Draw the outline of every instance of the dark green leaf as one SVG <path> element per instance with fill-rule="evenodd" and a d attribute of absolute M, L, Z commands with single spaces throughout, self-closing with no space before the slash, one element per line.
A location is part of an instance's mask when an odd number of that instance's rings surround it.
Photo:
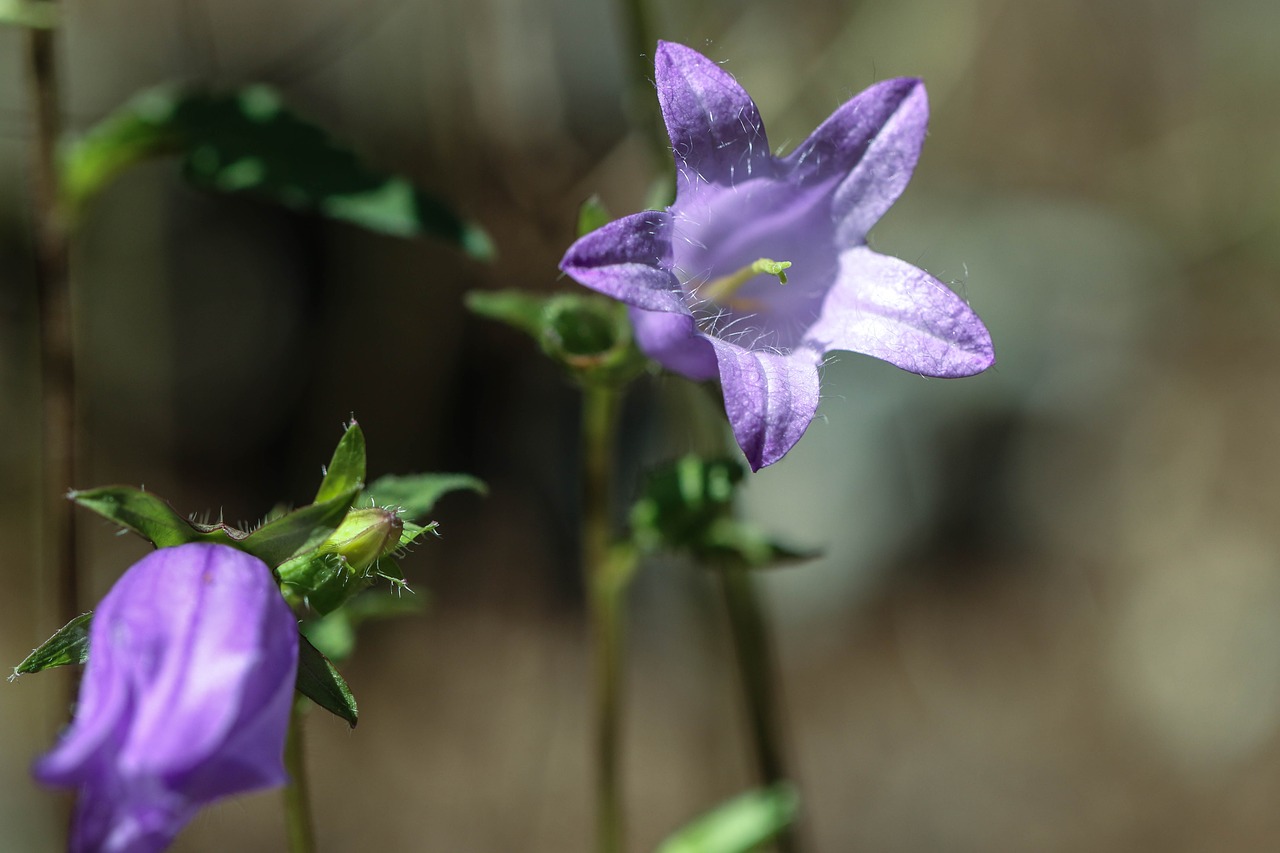
<path fill-rule="evenodd" d="M 475 258 L 490 259 L 493 247 L 484 229 L 460 219 L 439 201 L 415 187 L 407 179 L 370 170 L 352 152 L 336 143 L 324 130 L 285 109 L 277 93 L 265 86 L 249 86 L 237 92 L 218 94 L 167 87 L 148 91 L 130 101 L 67 148 L 63 163 L 63 188 L 69 208 L 79 208 L 120 172 L 143 159 L 164 154 L 182 155 L 185 173 L 193 183 L 213 191 L 250 194 L 296 209 L 315 212 L 378 232 L 403 237 L 431 235 L 453 242 Z"/>
<path fill-rule="evenodd" d="M 354 698 L 347 684 L 334 666 L 304 635 L 300 635 L 299 656 L 296 686 L 297 691 L 313 701 L 322 708 L 343 719 L 354 729 L 358 721 L 358 709 Z"/>
<path fill-rule="evenodd" d="M 773 839 L 794 820 L 798 807 L 798 796 L 789 784 L 781 784 L 768 789 L 751 791 L 728 801 L 670 836 L 658 849 L 657 853 L 750 853 Z"/>
<path fill-rule="evenodd" d="M 443 474 L 430 473 L 403 476 L 391 475 L 383 476 L 370 485 L 360 499 L 361 505 L 371 501 L 375 506 L 399 508 L 402 519 L 413 522 L 424 520 L 432 511 L 436 502 L 444 495 L 454 491 L 465 490 L 473 491 L 483 495 L 488 491 L 486 485 L 477 478 L 462 474 Z M 423 531 L 419 529 L 409 541 L 413 541 Z M 410 532 L 410 525 L 406 525 L 405 533 Z"/>
<path fill-rule="evenodd" d="M 92 616 L 91 612 L 80 615 L 59 630 L 24 659 L 14 670 L 12 677 L 70 664 L 83 664 L 88 659 L 89 645 L 88 633 Z"/>
<path fill-rule="evenodd" d="M 353 418 L 337 446 L 330 462 L 326 469 L 324 478 L 315 498 L 315 503 L 322 503 L 330 500 L 347 491 L 363 488 L 366 472 L 366 445 L 362 430 Z"/>

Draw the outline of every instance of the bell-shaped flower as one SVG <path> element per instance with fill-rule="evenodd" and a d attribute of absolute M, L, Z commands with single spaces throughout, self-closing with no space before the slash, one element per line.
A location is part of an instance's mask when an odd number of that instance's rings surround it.
<path fill-rule="evenodd" d="M 819 401 L 819 369 L 827 351 L 842 350 L 868 354 L 918 374 L 943 377 L 969 376 L 990 367 L 994 359 L 990 335 L 970 307 L 937 279 L 902 260 L 876 253 L 867 246 L 867 233 L 903 191 L 917 162 L 926 132 L 928 109 L 924 86 L 918 79 L 902 78 L 880 82 L 845 103 L 794 151 L 782 159 L 772 154 L 756 104 L 731 76 L 703 55 L 683 45 L 659 42 L 656 54 L 656 85 L 677 168 L 677 196 L 670 208 L 626 216 L 582 237 L 568 251 L 560 267 L 580 283 L 629 304 L 640 349 L 667 368 L 696 380 L 720 379 L 732 431 L 754 470 L 777 461 L 797 442 L 814 417 Z"/>
<path fill-rule="evenodd" d="M 296 676 L 298 649 L 297 623 L 265 562 L 231 547 L 211 544 L 186 544 L 153 552 L 128 569 L 98 606 L 90 628 L 89 654 L 73 722 L 56 747 L 37 762 L 33 774 L 43 783 L 80 789 L 70 850 L 144 853 L 165 849 L 201 806 L 228 795 L 286 783 L 283 754 Z"/>

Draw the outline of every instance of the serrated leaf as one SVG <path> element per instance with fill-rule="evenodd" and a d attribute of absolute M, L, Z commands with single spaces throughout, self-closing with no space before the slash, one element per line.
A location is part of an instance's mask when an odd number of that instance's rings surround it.
<path fill-rule="evenodd" d="M 11 679 L 19 675 L 33 673 L 70 664 L 82 664 L 87 661 L 89 648 L 89 628 L 92 618 L 92 612 L 78 616 L 60 629 L 23 660 L 14 670 Z"/>
<path fill-rule="evenodd" d="M 675 833 L 660 845 L 656 853 L 751 853 L 774 838 L 793 821 L 798 809 L 798 796 L 791 785 L 781 784 L 768 789 L 752 791 L 733 798 Z"/>
<path fill-rule="evenodd" d="M 219 94 L 165 87 L 144 92 L 117 110 L 66 149 L 62 166 L 65 200 L 72 210 L 82 206 L 124 169 L 155 155 L 177 154 L 183 158 L 184 172 L 192 182 L 211 191 L 249 194 L 296 209 L 314 212 L 382 233 L 402 237 L 432 235 L 453 243 L 472 256 L 486 261 L 493 256 L 493 246 L 483 229 L 458 217 L 445 205 L 404 178 L 368 169 L 351 151 L 335 142 L 323 129 L 286 109 L 274 89 L 256 84 L 234 92 Z"/>
<path fill-rule="evenodd" d="M 249 534 L 224 525 L 198 525 L 180 516 L 167 502 L 152 494 L 128 486 L 111 486 L 94 489 L 69 492 L 68 497 L 76 503 L 145 538 L 157 547 L 170 547 L 191 542 L 212 542 L 239 547 L 241 541 Z"/>
<path fill-rule="evenodd" d="M 401 517 L 410 522 L 421 521 L 429 515 L 438 499 L 451 492 L 465 490 L 486 494 L 488 488 L 480 479 L 464 474 L 427 473 L 411 475 L 389 475 L 381 477 L 368 487 L 360 499 L 361 504 L 371 501 L 375 506 L 399 508 Z M 407 544 L 423 532 L 421 528 L 408 542 L 402 538 L 402 545 Z M 405 533 L 410 531 L 410 526 L 406 524 Z"/>
<path fill-rule="evenodd" d="M 296 688 L 298 692 L 310 699 L 322 708 L 343 719 L 353 728 L 358 724 L 358 711 L 356 702 L 347 684 L 330 660 L 315 647 L 305 635 L 299 634 L 299 655 Z"/>
<path fill-rule="evenodd" d="M 347 491 L 363 488 L 366 474 L 366 443 L 362 430 L 353 418 L 341 438 L 325 471 L 325 475 L 315 498 L 315 504 L 328 501 Z"/>

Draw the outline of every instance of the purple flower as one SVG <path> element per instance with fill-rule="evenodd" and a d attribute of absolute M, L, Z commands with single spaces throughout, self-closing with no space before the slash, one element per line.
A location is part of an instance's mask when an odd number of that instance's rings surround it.
<path fill-rule="evenodd" d="M 580 283 L 629 304 L 640 348 L 664 366 L 695 380 L 721 379 L 729 423 L 753 470 L 776 462 L 797 442 L 814 417 L 819 400 L 819 368 L 827 351 L 846 350 L 871 355 L 918 374 L 945 377 L 969 376 L 990 367 L 994 359 L 989 333 L 965 302 L 929 274 L 901 260 L 871 251 L 865 235 L 903 191 L 919 158 L 929 111 L 923 83 L 909 77 L 882 81 L 844 104 L 789 156 L 773 157 L 756 104 L 732 77 L 707 58 L 685 46 L 660 41 L 656 56 L 656 87 L 677 165 L 677 198 L 671 208 L 626 216 L 579 239 L 568 251 L 560 267 Z"/>
<path fill-rule="evenodd" d="M 297 624 L 265 562 L 230 547 L 210 544 L 187 544 L 150 553 L 126 572 L 98 606 L 90 629 L 90 656 L 82 681 L 75 719 L 59 744 L 35 764 L 34 775 L 45 784 L 79 787 L 79 797 L 70 850 L 140 853 L 165 849 L 201 806 L 226 795 L 285 783 L 283 751 L 293 698 L 298 652 Z"/>

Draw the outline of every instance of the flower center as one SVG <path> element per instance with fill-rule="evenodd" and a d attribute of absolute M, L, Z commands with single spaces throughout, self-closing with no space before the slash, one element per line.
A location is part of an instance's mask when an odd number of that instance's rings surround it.
<path fill-rule="evenodd" d="M 767 258 L 761 258 L 729 274 L 709 281 L 701 287 L 698 296 L 726 307 L 743 307 L 736 303 L 743 301 L 735 297 L 744 285 L 756 276 L 761 274 L 775 276 L 783 286 L 788 282 L 785 270 L 793 265 L 788 261 L 777 261 Z"/>

